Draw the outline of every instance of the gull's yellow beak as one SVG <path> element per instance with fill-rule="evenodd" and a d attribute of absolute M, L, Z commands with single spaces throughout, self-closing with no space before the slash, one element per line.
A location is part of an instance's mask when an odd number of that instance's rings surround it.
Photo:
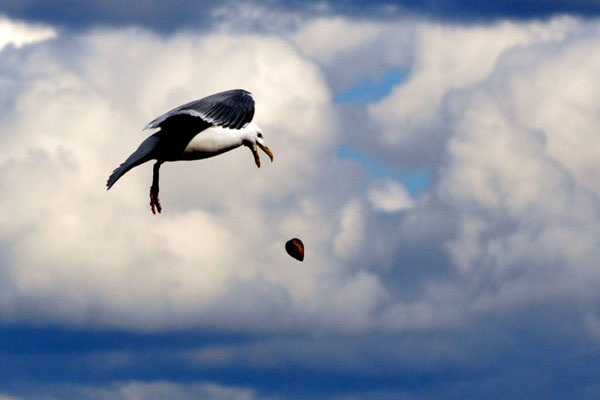
<path fill-rule="evenodd" d="M 255 146 L 251 147 L 251 150 L 253 154 L 256 166 L 260 169 L 261 164 L 259 155 L 257 150 L 257 145 L 258 147 L 266 153 L 269 157 L 272 163 L 274 156 L 270 149 L 266 146 L 262 144 L 257 142 Z"/>
<path fill-rule="evenodd" d="M 261 164 L 260 158 L 258 153 L 257 148 L 258 147 L 254 146 L 250 148 L 253 154 L 256 166 L 259 168 L 260 168 Z"/>
<path fill-rule="evenodd" d="M 270 149 L 266 146 L 260 143 L 257 143 L 257 144 L 261 149 L 262 150 L 268 155 L 271 161 L 272 162 L 273 162 L 274 156 Z"/>

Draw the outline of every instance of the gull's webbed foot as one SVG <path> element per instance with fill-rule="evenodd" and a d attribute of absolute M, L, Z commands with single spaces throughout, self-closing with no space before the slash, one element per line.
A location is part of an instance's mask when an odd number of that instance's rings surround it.
<path fill-rule="evenodd" d="M 152 213 L 155 215 L 158 210 L 158 214 L 159 212 L 160 214 L 162 209 L 158 193 L 158 189 L 151 185 L 150 190 L 150 204 Z"/>

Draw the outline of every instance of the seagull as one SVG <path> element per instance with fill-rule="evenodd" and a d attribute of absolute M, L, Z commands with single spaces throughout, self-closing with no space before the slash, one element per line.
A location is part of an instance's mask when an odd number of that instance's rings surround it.
<path fill-rule="evenodd" d="M 184 104 L 171 110 L 148 123 L 143 130 L 161 128 L 141 143 L 137 150 L 133 153 L 117 168 L 112 172 L 106 184 L 108 190 L 115 184 L 117 180 L 132 168 L 154 159 L 152 184 L 150 188 L 150 206 L 153 214 L 160 213 L 162 209 L 159 198 L 159 169 L 163 162 L 170 161 L 193 160 L 208 158 L 219 155 L 243 145 L 247 146 L 253 154 L 256 166 L 260 168 L 261 164 L 257 147 L 266 153 L 272 162 L 274 155 L 264 143 L 262 130 L 256 123 L 251 122 L 255 111 L 255 103 L 253 94 L 243 89 L 235 89 L 214 94 L 201 99 Z"/>

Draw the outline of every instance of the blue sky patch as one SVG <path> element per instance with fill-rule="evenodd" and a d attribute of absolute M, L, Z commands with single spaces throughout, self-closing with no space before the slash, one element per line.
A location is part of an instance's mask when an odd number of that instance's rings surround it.
<path fill-rule="evenodd" d="M 340 103 L 347 102 L 369 103 L 378 101 L 384 98 L 390 94 L 394 87 L 398 85 L 404 81 L 408 74 L 408 70 L 404 69 L 392 69 L 386 73 L 383 77 L 376 79 L 370 77 L 346 91 L 336 95 L 335 101 Z"/>
<path fill-rule="evenodd" d="M 338 157 L 341 159 L 348 159 L 362 164 L 371 175 L 376 178 L 387 178 L 399 180 L 406 188 L 413 197 L 417 196 L 428 189 L 430 185 L 429 178 L 430 172 L 424 169 L 412 170 L 403 170 L 395 171 L 388 168 L 366 154 L 358 151 L 344 144 L 338 151 Z"/>

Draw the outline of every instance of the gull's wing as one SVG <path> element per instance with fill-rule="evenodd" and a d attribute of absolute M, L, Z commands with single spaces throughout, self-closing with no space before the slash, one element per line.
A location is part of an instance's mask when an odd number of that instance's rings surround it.
<path fill-rule="evenodd" d="M 241 128 L 252 120 L 255 109 L 255 104 L 253 96 L 250 92 L 240 89 L 235 89 L 214 94 L 204 98 L 180 106 L 158 117 L 149 123 L 144 129 L 164 127 L 173 125 L 174 127 L 185 120 L 186 125 L 193 124 L 197 121 L 199 127 L 206 127 L 206 125 L 215 125 L 228 128 L 237 129 Z"/>

